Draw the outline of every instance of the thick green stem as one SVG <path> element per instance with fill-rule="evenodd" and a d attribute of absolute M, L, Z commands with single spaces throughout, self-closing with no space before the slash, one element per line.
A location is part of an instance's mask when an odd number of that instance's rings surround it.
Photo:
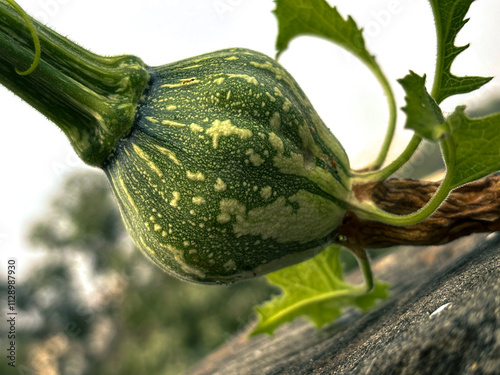
<path fill-rule="evenodd" d="M 15 68 L 27 66 L 34 60 L 33 43 L 32 35 L 18 12 L 6 0 L 0 0 L 0 82 L 47 117 L 63 130 L 79 157 L 89 165 L 101 166 L 114 149 L 117 141 L 130 132 L 133 124 L 137 103 L 149 81 L 149 74 L 144 63 L 138 57 L 126 55 L 113 57 L 105 57 L 94 54 L 61 36 L 47 27 L 33 20 L 36 32 L 39 38 L 42 55 L 36 68 L 28 75 L 19 75 Z"/>

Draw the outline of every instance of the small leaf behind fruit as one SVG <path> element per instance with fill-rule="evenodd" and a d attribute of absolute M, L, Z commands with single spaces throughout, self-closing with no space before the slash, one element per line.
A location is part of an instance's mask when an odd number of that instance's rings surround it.
<path fill-rule="evenodd" d="M 263 333 L 272 334 L 277 327 L 300 316 L 306 316 L 318 327 L 331 322 L 340 315 L 344 307 L 355 307 L 365 310 L 374 305 L 378 299 L 387 298 L 387 285 L 376 281 L 376 287 L 369 293 L 365 293 L 363 286 L 349 284 L 343 280 L 342 269 L 339 257 L 340 247 L 335 245 L 325 250 L 314 258 L 296 265 L 274 272 L 266 277 L 268 282 L 282 289 L 282 294 L 256 308 L 259 318 L 258 324 L 251 335 Z"/>
<path fill-rule="evenodd" d="M 432 141 L 435 141 L 443 137 L 448 132 L 448 126 L 444 123 L 444 119 L 441 111 L 439 107 L 432 97 L 428 93 L 425 87 L 425 75 L 421 77 L 413 72 L 398 81 L 403 87 L 406 93 L 406 98 L 407 105 L 402 109 L 407 113 L 406 127 L 414 130 L 419 135 Z"/>

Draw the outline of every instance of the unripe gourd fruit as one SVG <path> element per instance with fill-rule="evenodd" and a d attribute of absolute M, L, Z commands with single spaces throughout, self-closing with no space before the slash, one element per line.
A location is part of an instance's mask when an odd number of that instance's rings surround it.
<path fill-rule="evenodd" d="M 0 0 L 0 82 L 40 111 L 62 129 L 83 161 L 105 171 L 118 202 L 127 230 L 141 251 L 161 268 L 184 280 L 207 283 L 227 283 L 267 273 L 310 258 L 331 243 L 337 233 L 351 194 L 350 167 L 345 151 L 321 120 L 296 82 L 276 61 L 260 53 L 244 49 L 226 49 L 158 67 L 146 66 L 139 57 L 129 55 L 110 57 L 99 56 L 79 46 L 42 24 L 19 16 L 20 8 L 13 9 L 13 1 Z M 13 67 L 26 65 L 34 60 L 31 68 L 20 76 Z M 33 40 L 38 54 L 32 52 Z"/>
<path fill-rule="evenodd" d="M 226 49 L 158 67 L 149 67 L 150 82 L 139 102 L 132 131 L 118 142 L 116 149 L 103 166 L 118 202 L 127 229 L 142 252 L 161 268 L 185 280 L 207 283 L 227 283 L 267 273 L 312 257 L 332 242 L 345 211 L 345 205 L 350 189 L 350 171 L 348 159 L 342 146 L 324 124 L 294 79 L 274 60 L 260 53 L 244 49 Z"/>

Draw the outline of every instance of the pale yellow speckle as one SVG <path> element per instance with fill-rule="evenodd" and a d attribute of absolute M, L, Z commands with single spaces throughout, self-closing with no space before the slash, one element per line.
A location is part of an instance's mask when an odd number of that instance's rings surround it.
<path fill-rule="evenodd" d="M 198 133 L 200 133 L 204 131 L 203 127 L 201 127 L 201 126 L 194 123 L 193 122 L 190 126 L 190 130 L 193 132 Z"/>
<path fill-rule="evenodd" d="M 241 217 L 245 215 L 246 211 L 245 206 L 235 199 L 222 199 L 220 202 L 220 213 L 217 218 L 218 222 L 223 224 L 229 222 L 231 219 L 231 215 L 236 215 L 237 217 Z"/>
<path fill-rule="evenodd" d="M 165 244 L 159 243 L 159 246 L 163 247 L 174 259 L 175 263 L 182 268 L 185 273 L 189 275 L 195 275 L 199 278 L 205 277 L 205 274 L 198 269 L 190 266 L 189 265 L 185 258 L 185 251 L 177 248 L 169 244 Z"/>
<path fill-rule="evenodd" d="M 296 97 L 301 101 L 304 106 L 310 106 L 307 100 L 301 92 L 297 85 L 293 80 L 283 69 L 276 65 L 271 63 L 270 61 L 266 61 L 264 64 L 252 61 L 251 60 L 250 64 L 258 68 L 265 69 L 274 73 L 277 80 L 282 80 L 285 82 L 288 89 L 292 90 Z"/>
<path fill-rule="evenodd" d="M 156 256 L 156 253 L 147 245 L 142 236 L 139 236 L 139 241 L 142 246 L 140 246 L 141 248 L 142 249 L 148 252 L 154 256 Z"/>
<path fill-rule="evenodd" d="M 167 157 L 175 163 L 175 164 L 180 165 L 180 163 L 176 156 L 174 152 L 163 147 L 156 145 L 154 146 L 164 155 L 169 156 Z"/>
<path fill-rule="evenodd" d="M 229 214 L 225 213 L 221 213 L 217 218 L 217 221 L 222 224 L 226 223 L 230 221 L 231 217 Z"/>
<path fill-rule="evenodd" d="M 236 270 L 236 264 L 234 260 L 229 260 L 222 266 L 228 271 Z"/>
<path fill-rule="evenodd" d="M 249 149 L 246 153 L 249 157 L 250 162 L 255 166 L 257 167 L 263 164 L 264 162 L 264 160 L 259 154 L 255 153 L 253 149 Z"/>
<path fill-rule="evenodd" d="M 166 231 L 162 231 L 161 235 L 163 236 L 161 237 L 166 237 L 167 236 L 167 232 Z"/>
<path fill-rule="evenodd" d="M 204 61 L 210 59 L 214 58 L 212 57 L 214 56 L 206 56 L 201 58 L 200 58 L 194 61 L 196 63 L 200 63 L 198 62 Z"/>
<path fill-rule="evenodd" d="M 276 100 L 276 98 L 267 92 L 266 93 L 267 97 L 273 102 L 277 101 Z"/>
<path fill-rule="evenodd" d="M 154 231 L 158 231 L 158 232 L 162 230 L 162 228 L 159 224 L 155 224 L 154 227 Z"/>
<path fill-rule="evenodd" d="M 159 122 L 156 118 L 149 116 L 144 117 L 147 118 L 145 119 L 152 123 L 157 123 Z"/>
<path fill-rule="evenodd" d="M 274 112 L 270 120 L 270 125 L 272 129 L 277 130 L 281 127 L 281 120 L 279 112 Z"/>
<path fill-rule="evenodd" d="M 158 168 L 154 162 L 150 160 L 149 156 L 138 146 L 136 144 L 132 144 L 134 150 L 139 156 L 141 158 L 145 161 L 149 168 L 151 168 L 154 172 L 158 174 L 159 177 L 163 177 L 163 175 L 162 171 Z"/>
<path fill-rule="evenodd" d="M 180 198 L 180 193 L 176 191 L 174 191 L 173 193 L 172 191 L 173 197 L 173 198 L 170 204 L 173 207 L 178 207 L 178 205 Z"/>
<path fill-rule="evenodd" d="M 193 203 L 199 205 L 201 205 L 205 203 L 206 202 L 204 198 L 202 197 L 193 197 L 192 200 Z"/>
<path fill-rule="evenodd" d="M 122 191 L 126 195 L 128 199 L 126 200 L 134 209 L 138 214 L 139 212 L 138 208 L 132 196 L 129 192 L 122 178 L 120 177 L 118 178 Z"/>
<path fill-rule="evenodd" d="M 235 220 L 233 230 L 236 236 L 250 235 L 259 236 L 264 240 L 270 238 L 282 243 L 291 242 L 307 243 L 312 240 L 324 237 L 331 234 L 332 230 L 338 227 L 344 211 L 333 202 L 327 199 L 301 189 L 297 194 L 290 197 L 281 196 L 271 203 L 253 209 L 247 212 L 241 204 L 233 201 L 233 206 L 241 205 L 243 209 L 234 210 Z M 299 208 L 294 208 L 289 203 L 295 204 Z M 228 210 L 224 211 L 231 214 Z"/>
<path fill-rule="evenodd" d="M 175 105 L 169 105 L 165 108 L 170 111 L 177 109 L 177 106 Z"/>
<path fill-rule="evenodd" d="M 232 56 L 230 57 L 224 59 L 226 60 L 231 61 L 236 60 L 240 59 L 236 56 Z"/>
<path fill-rule="evenodd" d="M 213 140 L 213 147 L 217 148 L 220 137 L 225 136 L 236 135 L 243 139 L 247 139 L 252 136 L 252 132 L 247 129 L 242 129 L 237 127 L 232 124 L 231 120 L 228 119 L 223 121 L 217 120 L 214 121 L 209 129 L 206 130 L 206 133 L 211 136 L 212 136 Z"/>
<path fill-rule="evenodd" d="M 189 247 L 190 245 L 190 241 L 186 241 L 188 240 L 184 241 L 183 240 L 183 244 L 185 247 Z"/>
<path fill-rule="evenodd" d="M 224 77 L 220 77 L 220 78 L 215 79 L 213 82 L 219 85 L 222 84 L 225 79 Z"/>
<path fill-rule="evenodd" d="M 270 133 L 269 136 L 269 140 L 272 146 L 281 154 L 284 152 L 284 145 L 282 140 L 274 133 Z"/>
<path fill-rule="evenodd" d="M 169 88 L 180 87 L 182 86 L 195 84 L 199 82 L 200 81 L 195 78 L 187 78 L 180 80 L 180 82 L 179 83 L 165 84 L 164 84 L 159 87 L 163 88 L 167 87 Z"/>
<path fill-rule="evenodd" d="M 227 187 L 223 180 L 221 178 L 217 178 L 216 183 L 214 186 L 214 188 L 216 192 L 220 192 L 225 191 Z"/>
<path fill-rule="evenodd" d="M 283 96 L 280 90 L 276 87 L 274 87 L 274 91 L 275 95 L 281 97 Z"/>
<path fill-rule="evenodd" d="M 187 125 L 185 124 L 169 120 L 162 120 L 162 124 L 165 125 L 180 127 L 184 127 Z"/>
<path fill-rule="evenodd" d="M 286 112 L 288 112 L 290 109 L 292 105 L 292 104 L 288 98 L 285 98 L 283 105 L 283 110 Z"/>
<path fill-rule="evenodd" d="M 200 67 L 202 65 L 198 64 L 196 65 L 194 65 L 182 68 L 182 70 L 186 70 Z"/>
<path fill-rule="evenodd" d="M 265 186 L 267 187 L 262 188 L 260 192 L 262 198 L 266 200 L 270 198 L 272 194 L 272 188 L 269 186 Z"/>
<path fill-rule="evenodd" d="M 187 171 L 186 174 L 187 174 L 187 178 L 194 181 L 205 181 L 205 176 L 200 172 L 193 172 Z"/>
<path fill-rule="evenodd" d="M 226 75 L 230 78 L 240 78 L 244 79 L 249 83 L 253 84 L 258 85 L 258 82 L 255 77 L 250 76 L 242 74 L 228 74 Z"/>

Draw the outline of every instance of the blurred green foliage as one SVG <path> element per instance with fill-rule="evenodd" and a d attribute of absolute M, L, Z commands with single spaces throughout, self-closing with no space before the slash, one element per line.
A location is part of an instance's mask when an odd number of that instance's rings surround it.
<path fill-rule="evenodd" d="M 17 306 L 24 321 L 19 341 L 23 350 L 18 353 L 19 372 L 23 374 L 72 374 L 76 375 L 105 374 L 150 374 L 180 374 L 189 366 L 222 343 L 238 330 L 243 329 L 253 318 L 252 306 L 268 298 L 272 290 L 261 278 L 228 286 L 209 286 L 186 283 L 169 276 L 148 261 L 132 243 L 122 224 L 121 218 L 104 175 L 94 170 L 68 175 L 59 193 L 53 200 L 47 213 L 34 223 L 30 231 L 30 240 L 38 248 L 44 249 L 45 253 L 32 268 L 29 278 L 19 286 Z"/>

